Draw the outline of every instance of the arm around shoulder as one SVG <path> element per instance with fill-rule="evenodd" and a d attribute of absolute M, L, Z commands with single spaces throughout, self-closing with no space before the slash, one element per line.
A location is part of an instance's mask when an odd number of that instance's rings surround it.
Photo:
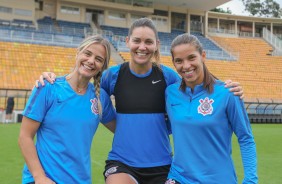
<path fill-rule="evenodd" d="M 110 130 L 110 131 L 114 133 L 115 132 L 116 124 L 116 120 L 115 122 L 116 116 L 116 112 L 114 107 L 113 106 L 111 99 L 107 93 L 102 89 L 101 88 L 100 101 L 101 99 L 102 110 L 102 114 L 101 121 L 106 128 Z"/>
<path fill-rule="evenodd" d="M 172 69 L 172 68 L 162 65 L 161 64 L 163 72 L 166 82 L 168 86 L 181 80 L 180 76 Z"/>
<path fill-rule="evenodd" d="M 118 75 L 119 71 L 121 65 L 116 65 L 118 66 L 113 66 L 106 70 L 102 73 L 101 82 L 101 88 L 103 88 L 109 95 L 113 94 L 114 87 L 117 80 Z"/>

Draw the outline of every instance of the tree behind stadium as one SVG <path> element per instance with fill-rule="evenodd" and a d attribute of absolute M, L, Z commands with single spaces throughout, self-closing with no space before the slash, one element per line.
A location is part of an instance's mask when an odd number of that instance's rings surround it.
<path fill-rule="evenodd" d="M 242 0 L 243 3 L 245 7 L 245 10 L 251 14 L 251 15 L 256 16 L 273 17 L 280 18 L 282 15 L 282 10 L 277 2 L 273 0 L 263 0 L 261 3 L 261 0 Z"/>

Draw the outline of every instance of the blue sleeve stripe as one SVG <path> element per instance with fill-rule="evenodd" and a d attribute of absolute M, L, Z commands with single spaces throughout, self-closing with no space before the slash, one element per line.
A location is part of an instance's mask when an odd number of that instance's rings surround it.
<path fill-rule="evenodd" d="M 31 96 L 33 98 L 29 100 L 31 101 L 30 102 L 25 112 L 24 111 L 24 115 L 26 115 L 30 113 L 33 106 L 37 97 L 40 92 L 42 88 L 41 85 L 35 92 L 35 94 Z"/>

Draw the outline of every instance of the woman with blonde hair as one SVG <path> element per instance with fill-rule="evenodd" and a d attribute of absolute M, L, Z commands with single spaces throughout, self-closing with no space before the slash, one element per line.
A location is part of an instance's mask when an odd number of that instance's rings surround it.
<path fill-rule="evenodd" d="M 52 184 L 57 183 L 64 184 L 88 184 L 92 183 L 91 174 L 91 163 L 90 152 L 92 140 L 98 126 L 101 121 L 105 126 L 114 131 L 115 112 L 110 99 L 106 92 L 100 88 L 100 78 L 103 71 L 108 68 L 110 57 L 110 47 L 109 42 L 99 35 L 86 38 L 80 45 L 77 52 L 75 68 L 71 73 L 65 76 L 57 78 L 53 85 L 47 83 L 44 87 L 34 88 L 23 113 L 23 118 L 19 138 L 19 144 L 26 163 L 23 170 L 22 184 L 27 184 Z M 94 78 L 94 84 L 89 82 L 91 78 Z M 36 134 L 36 145 L 34 145 L 34 138 Z"/>

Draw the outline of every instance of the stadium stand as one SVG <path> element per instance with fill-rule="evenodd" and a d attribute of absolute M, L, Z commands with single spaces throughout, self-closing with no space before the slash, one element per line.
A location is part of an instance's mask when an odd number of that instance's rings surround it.
<path fill-rule="evenodd" d="M 225 45 L 227 45 L 235 50 L 239 51 L 240 55 L 240 59 L 236 62 L 225 62 L 213 60 L 206 63 L 213 73 L 221 79 L 225 79 L 230 78 L 237 81 L 241 82 L 245 90 L 246 96 L 253 98 L 259 97 L 260 98 L 268 98 L 281 99 L 282 89 L 282 56 L 272 56 L 266 55 L 272 47 L 263 40 L 259 38 L 235 38 L 213 37 L 213 39 L 219 42 L 225 42 Z"/>
<path fill-rule="evenodd" d="M 86 23 L 80 23 L 67 21 L 61 20 L 52 19 L 51 17 L 44 17 L 44 18 L 37 20 L 38 26 L 38 31 L 41 32 L 57 34 L 61 34 L 66 35 L 78 37 L 85 37 L 86 32 L 92 31 L 91 28 L 90 24 Z"/>
<path fill-rule="evenodd" d="M 13 21 L 5 20 L 0 20 L 0 36 L 1 34 L 0 40 L 7 41 L 14 41 L 26 43 L 33 43 L 37 44 L 50 45 L 72 47 L 76 47 L 82 40 L 88 32 L 93 32 L 90 24 L 86 23 L 80 23 L 53 19 L 50 17 L 46 16 L 43 18 L 37 20 L 37 29 L 32 21 L 21 20 L 19 19 L 14 19 Z"/>
<path fill-rule="evenodd" d="M 159 36 L 161 43 L 162 63 L 173 68 L 170 55 L 170 43 L 177 35 L 187 32 L 198 37 L 207 52 L 207 65 L 212 73 L 222 80 L 231 79 L 242 84 L 246 98 L 245 103 L 251 121 L 255 123 L 265 122 L 270 123 L 281 123 L 282 115 L 282 55 L 278 56 L 281 50 L 282 20 L 278 19 L 252 17 L 206 12 L 220 4 L 217 0 L 206 4 L 205 10 L 197 10 L 194 5 L 202 2 L 187 2 L 187 7 L 175 7 L 174 4 L 180 1 L 158 1 L 140 6 L 128 1 L 102 1 L 98 0 L 79 2 L 72 2 L 55 0 L 51 1 L 43 0 L 38 1 L 28 0 L 24 3 L 19 0 L 14 0 L 10 3 L 0 2 L 0 76 L 1 80 L 0 85 L 0 114 L 5 105 L 6 97 L 12 95 L 16 96 L 16 103 L 15 108 L 20 112 L 24 106 L 34 82 L 43 71 L 52 71 L 59 75 L 63 75 L 72 70 L 75 54 L 75 49 L 85 36 L 92 34 L 103 34 L 113 45 L 113 53 L 110 65 L 115 65 L 122 62 L 130 60 L 130 55 L 125 44 L 125 38 L 128 33 L 128 27 L 134 19 L 146 16 L 152 18 L 159 30 Z M 19 10 L 18 3 L 25 7 L 20 13 L 27 14 L 28 16 L 13 14 Z M 27 6 L 35 3 L 35 11 L 33 6 Z M 189 7 L 195 10 L 188 12 Z M 156 5 L 153 3 L 161 3 Z"/>
<path fill-rule="evenodd" d="M 15 19 L 11 21 L 7 20 L 0 20 L 0 27 L 1 29 L 16 30 L 27 30 L 32 31 L 36 30 L 36 28 L 32 21 L 23 20 L 17 19 Z"/>
<path fill-rule="evenodd" d="M 53 47 L 46 46 L 42 45 L 36 45 L 19 43 L 11 42 L 1 42 L 0 53 L 1 61 L 1 71 L 5 82 L 1 84 L 0 88 L 21 89 L 31 89 L 32 87 L 31 81 L 34 81 L 42 71 L 56 71 L 60 75 L 68 73 L 72 68 L 75 55 L 75 51 L 73 48 Z"/>
<path fill-rule="evenodd" d="M 50 71 L 54 72 L 58 75 L 64 75 L 68 73 L 73 69 L 75 59 L 76 49 L 74 48 L 70 48 L 54 46 L 39 45 L 31 44 L 27 44 L 12 42 L 0 42 L 0 71 L 4 81 L 0 83 L 0 89 L 6 88 L 7 89 L 22 89 L 27 90 L 32 88 L 33 83 L 43 71 Z M 110 66 L 115 64 L 113 60 L 110 60 Z"/>

